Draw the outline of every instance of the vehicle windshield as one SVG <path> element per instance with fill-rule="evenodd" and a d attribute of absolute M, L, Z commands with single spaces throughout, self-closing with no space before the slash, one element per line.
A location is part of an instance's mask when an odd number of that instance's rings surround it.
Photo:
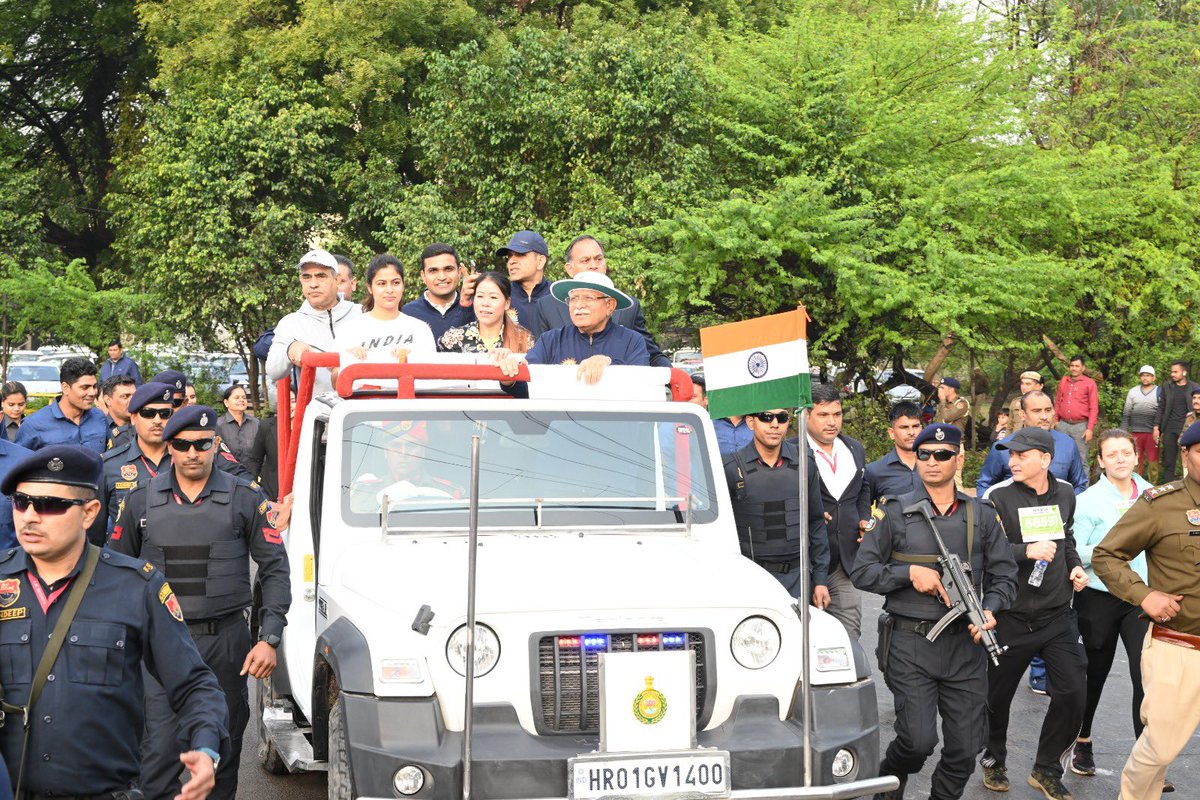
<path fill-rule="evenodd" d="M 59 382 L 59 368 L 53 365 L 10 365 L 7 374 L 8 381 L 28 381 Z"/>
<path fill-rule="evenodd" d="M 703 430 L 694 425 L 694 415 L 490 410 L 483 412 L 421 412 L 418 418 L 364 412 L 348 414 L 345 420 L 342 473 L 342 512 L 351 525 L 378 526 L 385 496 L 389 511 L 388 528 L 467 528 L 472 435 L 480 434 L 480 528 L 675 525 L 689 520 L 702 524 L 716 517 L 714 486 Z"/>

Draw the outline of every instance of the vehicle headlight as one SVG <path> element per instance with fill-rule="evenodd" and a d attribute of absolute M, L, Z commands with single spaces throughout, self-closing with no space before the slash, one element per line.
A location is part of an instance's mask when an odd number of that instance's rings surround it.
<path fill-rule="evenodd" d="M 850 668 L 851 663 L 849 651 L 844 647 L 837 647 L 833 648 L 822 648 L 817 650 L 816 670 L 820 672 L 845 670 Z"/>
<path fill-rule="evenodd" d="M 772 663 L 780 651 L 781 641 L 779 630 L 769 619 L 759 616 L 752 616 L 742 621 L 734 630 L 731 640 L 731 649 L 736 662 L 749 669 L 761 669 Z"/>
<path fill-rule="evenodd" d="M 484 624 L 477 623 L 475 628 L 474 673 L 475 677 L 481 677 L 491 671 L 497 663 L 500 653 L 500 643 L 494 631 Z M 460 675 L 466 676 L 467 640 L 467 625 L 462 625 L 452 633 L 447 642 L 446 653 L 449 664 Z"/>

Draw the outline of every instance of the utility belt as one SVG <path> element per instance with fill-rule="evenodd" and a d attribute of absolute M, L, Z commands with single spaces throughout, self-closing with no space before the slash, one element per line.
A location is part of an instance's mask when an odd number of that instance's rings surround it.
<path fill-rule="evenodd" d="M 893 630 L 915 633 L 921 636 L 926 636 L 938 624 L 938 620 L 921 620 L 899 616 L 891 613 Z M 954 633 L 968 631 L 969 620 L 964 614 L 942 630 L 947 633 Z"/>
<path fill-rule="evenodd" d="M 189 632 L 193 637 L 205 635 L 215 635 L 224 629 L 246 624 L 246 619 L 244 611 L 237 611 L 221 617 L 215 618 L 187 621 L 187 627 Z"/>
<path fill-rule="evenodd" d="M 139 789 L 128 789 L 99 794 L 87 795 L 49 795 L 37 793 L 27 793 L 23 792 L 16 796 L 16 800 L 144 800 L 144 793 Z"/>
<path fill-rule="evenodd" d="M 1200 650 L 1200 636 L 1191 635 L 1172 630 L 1155 624 L 1151 626 L 1151 632 L 1152 638 L 1178 646 L 1193 650 Z"/>
<path fill-rule="evenodd" d="M 777 561 L 755 560 L 758 565 L 769 572 L 777 574 L 787 574 L 799 568 L 803 562 L 801 558 L 798 557 L 793 559 L 785 561 Z"/>

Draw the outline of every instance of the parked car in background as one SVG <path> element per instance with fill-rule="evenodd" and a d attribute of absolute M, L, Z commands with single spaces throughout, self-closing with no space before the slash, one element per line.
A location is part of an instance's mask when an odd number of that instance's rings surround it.
<path fill-rule="evenodd" d="M 9 363 L 7 373 L 7 380 L 20 382 L 27 388 L 29 398 L 38 397 L 53 398 L 61 394 L 61 383 L 59 379 L 59 364 L 42 361 L 14 361 Z"/>

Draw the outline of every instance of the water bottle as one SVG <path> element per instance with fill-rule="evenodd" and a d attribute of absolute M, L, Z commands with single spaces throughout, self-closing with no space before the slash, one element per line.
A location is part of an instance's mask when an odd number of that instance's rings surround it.
<path fill-rule="evenodd" d="M 1048 564 L 1046 560 L 1038 560 L 1028 579 L 1028 585 L 1035 587 L 1041 587 Z"/>

